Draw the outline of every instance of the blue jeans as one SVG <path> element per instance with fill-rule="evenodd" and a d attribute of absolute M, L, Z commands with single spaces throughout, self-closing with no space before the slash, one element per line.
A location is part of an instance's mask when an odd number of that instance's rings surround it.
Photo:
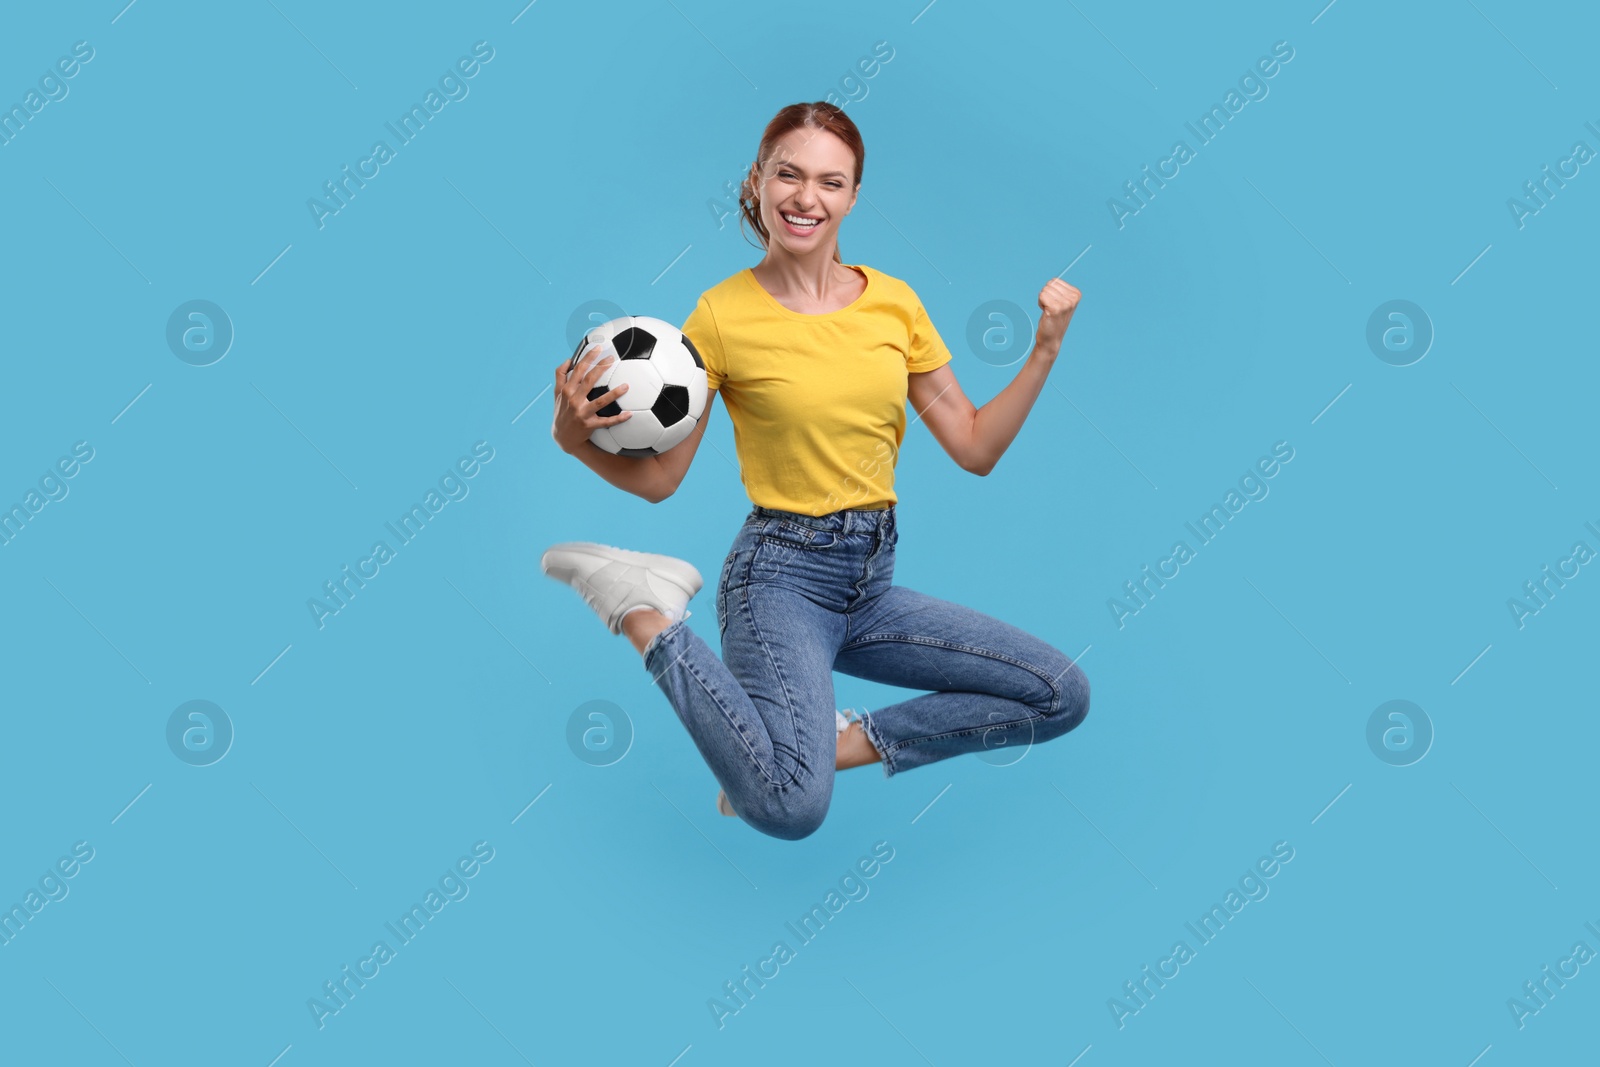
<path fill-rule="evenodd" d="M 668 699 L 742 820 L 770 836 L 800 840 L 820 827 L 831 801 L 837 745 L 832 671 L 928 693 L 870 712 L 861 719 L 866 737 L 881 756 L 886 776 L 964 753 L 1037 743 L 1067 733 L 1084 720 L 1089 704 L 1089 681 L 1069 657 L 1041 639 L 977 611 L 892 584 L 897 535 L 895 509 L 855 509 L 814 516 L 755 506 L 738 532 L 721 573 L 716 596 L 723 658 L 679 619 L 657 635 L 644 648 L 644 664 Z"/>

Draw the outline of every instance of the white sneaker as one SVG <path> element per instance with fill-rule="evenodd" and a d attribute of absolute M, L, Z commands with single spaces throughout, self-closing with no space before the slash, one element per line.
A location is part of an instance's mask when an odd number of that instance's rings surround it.
<path fill-rule="evenodd" d="M 552 545 L 541 557 L 541 568 L 549 577 L 572 585 L 614 634 L 620 633 L 622 616 L 633 607 L 650 606 L 675 621 L 689 616 L 686 603 L 704 586 L 701 574 L 691 563 L 670 556 L 633 551 L 593 542 L 568 542 Z"/>
<path fill-rule="evenodd" d="M 732 808 L 724 791 L 719 790 L 717 801 L 717 809 L 723 816 L 736 816 L 737 814 Z M 843 733 L 854 720 L 836 710 L 836 736 Z"/>

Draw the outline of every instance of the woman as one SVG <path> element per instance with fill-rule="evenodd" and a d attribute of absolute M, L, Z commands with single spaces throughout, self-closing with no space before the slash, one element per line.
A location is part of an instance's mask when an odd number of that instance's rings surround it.
<path fill-rule="evenodd" d="M 684 443 L 644 460 L 608 453 L 588 440 L 592 430 L 630 417 L 595 413 L 624 393 L 625 385 L 586 399 L 606 362 L 556 369 L 554 439 L 613 485 L 657 503 L 675 492 L 697 450 L 719 391 L 730 410 L 744 485 L 753 505 L 722 568 L 716 599 L 723 660 L 685 624 L 688 600 L 703 586 L 700 573 L 686 561 L 587 542 L 554 544 L 541 560 L 545 574 L 574 586 L 614 633 L 626 632 L 722 787 L 718 808 L 777 838 L 802 839 L 819 828 L 830 803 L 834 771 L 883 761 L 886 776 L 963 753 L 1050 739 L 1075 728 L 1088 712 L 1089 682 L 1074 663 L 1052 645 L 987 615 L 891 583 L 897 530 L 893 479 L 909 399 L 936 440 L 964 471 L 987 475 L 1015 437 L 1053 365 L 1080 293 L 1056 278 L 1043 287 L 1035 346 L 1014 381 L 979 410 L 965 397 L 948 365 L 952 357 L 908 284 L 869 267 L 841 264 L 837 229 L 855 205 L 865 159 L 859 131 L 841 109 L 821 102 L 785 106 L 768 125 L 741 193 L 742 219 L 757 228 L 765 258 L 703 293 L 682 330 L 704 359 L 710 391 L 704 417 Z M 836 711 L 831 671 L 929 692 L 848 721 Z"/>

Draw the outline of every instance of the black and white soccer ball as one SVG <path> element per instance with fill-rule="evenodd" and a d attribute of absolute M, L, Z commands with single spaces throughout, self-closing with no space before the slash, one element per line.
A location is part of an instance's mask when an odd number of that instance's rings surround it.
<path fill-rule="evenodd" d="M 626 409 L 633 415 L 614 425 L 595 427 L 589 440 L 611 453 L 635 457 L 657 455 L 684 441 L 693 431 L 706 409 L 708 382 L 703 360 L 688 337 L 668 322 L 648 316 L 622 316 L 591 328 L 581 339 L 569 363 L 569 370 L 584 370 L 611 355 L 616 361 L 602 373 L 587 395 L 592 400 L 625 381 L 630 387 L 621 397 L 596 410 L 599 416 L 614 416 Z M 594 346 L 601 347 L 586 360 L 585 353 Z"/>

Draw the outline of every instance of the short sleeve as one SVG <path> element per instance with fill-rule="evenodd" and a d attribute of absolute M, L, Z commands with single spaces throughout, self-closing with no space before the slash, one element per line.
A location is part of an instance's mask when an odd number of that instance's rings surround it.
<path fill-rule="evenodd" d="M 920 373 L 934 370 L 952 360 L 951 354 L 919 301 L 915 306 L 910 342 L 907 351 L 907 368 L 909 373 Z"/>
<path fill-rule="evenodd" d="M 705 366 L 709 391 L 716 392 L 726 377 L 726 364 L 720 334 L 706 297 L 702 294 L 692 312 L 681 328 L 681 332 L 690 340 Z"/>

